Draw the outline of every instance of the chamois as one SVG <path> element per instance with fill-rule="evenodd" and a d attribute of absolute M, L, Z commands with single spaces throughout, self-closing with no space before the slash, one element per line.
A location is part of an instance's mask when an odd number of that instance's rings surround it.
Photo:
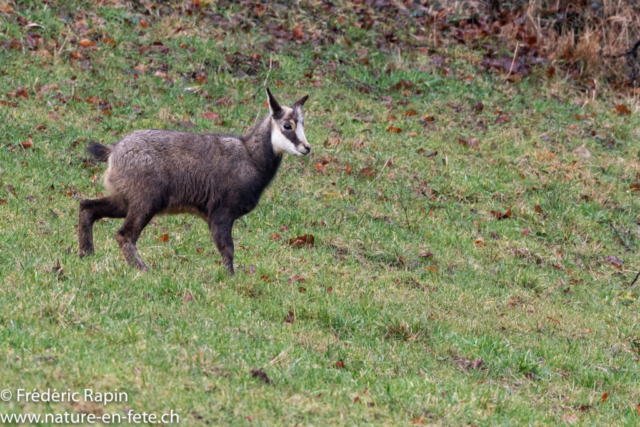
<path fill-rule="evenodd" d="M 124 225 L 115 233 L 115 238 L 127 262 L 143 271 L 149 270 L 137 251 L 136 242 L 145 227 L 156 214 L 170 214 L 189 213 L 200 216 L 207 222 L 213 239 L 229 273 L 233 274 L 234 244 L 232 238 L 232 229 L 234 221 L 253 210 L 257 205 L 262 194 L 276 174 L 284 153 L 300 156 L 309 155 L 311 148 L 304 134 L 304 120 L 302 108 L 309 95 L 304 96 L 289 107 L 280 105 L 267 87 L 267 99 L 270 112 L 244 136 L 188 133 L 169 130 L 138 130 L 128 135 L 114 145 L 106 146 L 92 141 L 86 150 L 97 159 L 109 164 L 102 181 L 110 196 L 97 199 L 80 201 L 78 231 L 80 258 L 94 253 L 93 236 L 93 223 L 103 217 L 125 218 Z"/>

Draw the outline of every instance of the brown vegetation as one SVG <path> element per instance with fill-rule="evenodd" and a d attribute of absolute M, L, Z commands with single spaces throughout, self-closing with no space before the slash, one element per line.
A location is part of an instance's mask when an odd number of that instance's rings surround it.
<path fill-rule="evenodd" d="M 552 75 L 556 67 L 566 71 L 573 79 L 582 81 L 593 88 L 597 86 L 597 79 L 601 79 L 603 83 L 611 83 L 618 89 L 628 86 L 636 87 L 640 86 L 640 63 L 637 58 L 640 39 L 640 3 L 628 1 L 600 0 L 537 0 L 506 2 L 498 0 L 470 1 L 453 0 L 443 3 L 449 15 L 462 13 L 468 24 L 472 22 L 484 23 L 497 40 L 501 40 L 509 51 L 514 52 L 516 70 L 527 63 L 520 58 L 532 55 L 539 64 L 543 58 Z"/>

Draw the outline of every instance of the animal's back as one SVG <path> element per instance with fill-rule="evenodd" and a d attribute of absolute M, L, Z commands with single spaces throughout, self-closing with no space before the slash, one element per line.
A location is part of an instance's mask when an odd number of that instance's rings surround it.
<path fill-rule="evenodd" d="M 198 134 L 167 130 L 138 130 L 126 136 L 112 147 L 110 158 L 111 164 L 119 170 L 126 170 L 131 168 L 145 171 L 166 165 L 178 166 L 184 163 L 201 162 L 206 161 L 206 157 L 219 152 L 233 150 L 233 147 L 224 147 L 223 137 L 216 134 Z M 237 144 L 241 144 L 238 139 Z"/>
<path fill-rule="evenodd" d="M 108 168 L 104 176 L 104 185 L 110 193 L 121 195 L 128 199 L 141 192 L 161 192 L 171 199 L 176 199 L 176 193 L 188 196 L 214 177 L 227 175 L 231 170 L 231 166 L 243 150 L 242 143 L 239 139 L 215 134 L 199 134 L 165 130 L 140 130 L 129 134 L 112 146 L 108 161 Z"/>

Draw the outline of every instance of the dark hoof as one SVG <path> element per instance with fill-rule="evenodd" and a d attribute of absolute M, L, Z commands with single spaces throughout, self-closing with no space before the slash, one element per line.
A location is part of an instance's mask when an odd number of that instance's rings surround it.
<path fill-rule="evenodd" d="M 149 271 L 149 269 L 142 259 L 138 253 L 137 252 L 134 260 L 131 264 L 136 268 L 141 271 L 145 272 Z"/>
<path fill-rule="evenodd" d="M 79 256 L 81 259 L 94 254 L 94 249 L 92 248 L 90 249 L 80 249 L 79 252 Z"/>

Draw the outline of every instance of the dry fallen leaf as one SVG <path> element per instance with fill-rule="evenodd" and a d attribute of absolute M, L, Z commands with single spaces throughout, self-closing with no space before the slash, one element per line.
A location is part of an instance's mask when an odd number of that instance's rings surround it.
<path fill-rule="evenodd" d="M 341 139 L 337 137 L 332 137 L 325 141 L 324 146 L 326 147 L 330 147 L 340 145 L 341 141 Z"/>
<path fill-rule="evenodd" d="M 40 90 L 38 94 L 39 97 L 41 97 L 48 91 L 53 90 L 57 90 L 59 86 L 56 84 L 47 84 L 49 85 L 44 85 Z"/>
<path fill-rule="evenodd" d="M 583 159 L 588 159 L 592 157 L 590 151 L 586 148 L 586 144 L 582 144 L 581 146 L 575 148 L 572 152 L 572 153 L 577 155 Z"/>
<path fill-rule="evenodd" d="M 4 12 L 6 14 L 13 14 L 14 12 L 14 11 L 11 5 L 7 3 L 2 3 L 4 4 L 0 5 L 0 11 Z"/>
<path fill-rule="evenodd" d="M 508 123 L 511 121 L 509 116 L 508 116 L 501 114 L 496 119 L 496 124 L 507 123 Z"/>
<path fill-rule="evenodd" d="M 471 138 L 467 140 L 462 138 L 459 138 L 458 143 L 466 147 L 473 148 L 477 148 L 479 144 L 477 138 Z"/>
<path fill-rule="evenodd" d="M 33 148 L 34 144 L 31 138 L 30 137 L 27 141 L 23 141 L 21 144 L 21 145 L 24 149 L 28 149 Z"/>
<path fill-rule="evenodd" d="M 618 269 L 620 269 L 622 266 L 624 262 L 616 257 L 614 256 L 607 256 L 605 259 Z"/>
<path fill-rule="evenodd" d="M 479 370 L 485 369 L 487 368 L 486 364 L 482 358 L 481 358 L 473 360 L 471 367 L 473 369 L 481 369 Z"/>
<path fill-rule="evenodd" d="M 512 214 L 512 211 L 510 206 L 508 210 L 508 211 L 504 213 L 503 213 L 499 211 L 491 211 L 491 213 L 495 218 L 496 220 L 507 219 L 511 218 Z"/>
<path fill-rule="evenodd" d="M 304 282 L 305 282 L 306 279 L 303 277 L 298 275 L 294 275 L 289 279 L 289 283 Z"/>
<path fill-rule="evenodd" d="M 139 74 L 145 74 L 147 71 L 147 66 L 144 65 L 144 64 L 140 64 L 132 68 Z"/>
<path fill-rule="evenodd" d="M 315 170 L 319 172 L 326 172 L 326 165 L 320 163 L 316 163 L 315 166 Z"/>
<path fill-rule="evenodd" d="M 220 119 L 220 116 L 216 113 L 209 111 L 208 111 L 201 113 L 199 116 L 209 121 L 215 121 Z"/>
<path fill-rule="evenodd" d="M 29 95 L 28 92 L 25 87 L 18 87 L 15 93 L 15 97 L 18 98 L 18 97 L 22 97 L 26 99 L 29 99 Z"/>
<path fill-rule="evenodd" d="M 289 244 L 294 247 L 299 247 L 307 245 L 307 246 L 312 247 L 314 244 L 314 236 L 309 234 L 304 234 L 306 235 L 299 236 L 295 238 L 290 239 Z"/>
<path fill-rule="evenodd" d="M 89 39 L 81 39 L 78 43 L 78 45 L 84 48 L 95 47 L 95 42 Z"/>
<path fill-rule="evenodd" d="M 335 158 L 329 157 L 324 157 L 321 162 L 323 164 L 321 165 L 326 165 L 330 163 L 334 163 L 336 161 Z"/>
<path fill-rule="evenodd" d="M 250 372 L 251 376 L 258 379 L 266 384 L 272 384 L 273 382 L 268 376 L 266 372 L 261 368 L 257 368 L 259 369 L 252 369 Z"/>
<path fill-rule="evenodd" d="M 294 323 L 295 321 L 295 313 L 292 311 L 290 311 L 286 314 L 285 323 Z"/>
<path fill-rule="evenodd" d="M 395 127 L 392 125 L 385 131 L 388 132 L 396 133 L 398 134 L 402 132 L 402 129 L 400 128 Z"/>
<path fill-rule="evenodd" d="M 556 319 L 549 316 L 547 316 L 547 320 L 549 320 L 549 321 L 554 323 L 560 325 L 560 321 Z"/>
<path fill-rule="evenodd" d="M 375 178 L 375 172 L 373 168 L 369 167 L 364 167 L 366 168 L 361 169 L 358 175 L 359 178 Z"/>
<path fill-rule="evenodd" d="M 169 241 L 169 235 L 165 233 L 165 234 L 160 235 L 157 240 L 157 242 L 161 242 L 165 243 Z"/>
<path fill-rule="evenodd" d="M 631 112 L 627 106 L 623 104 L 622 104 L 615 107 L 615 111 L 617 114 L 626 115 L 630 115 L 631 113 Z"/>

